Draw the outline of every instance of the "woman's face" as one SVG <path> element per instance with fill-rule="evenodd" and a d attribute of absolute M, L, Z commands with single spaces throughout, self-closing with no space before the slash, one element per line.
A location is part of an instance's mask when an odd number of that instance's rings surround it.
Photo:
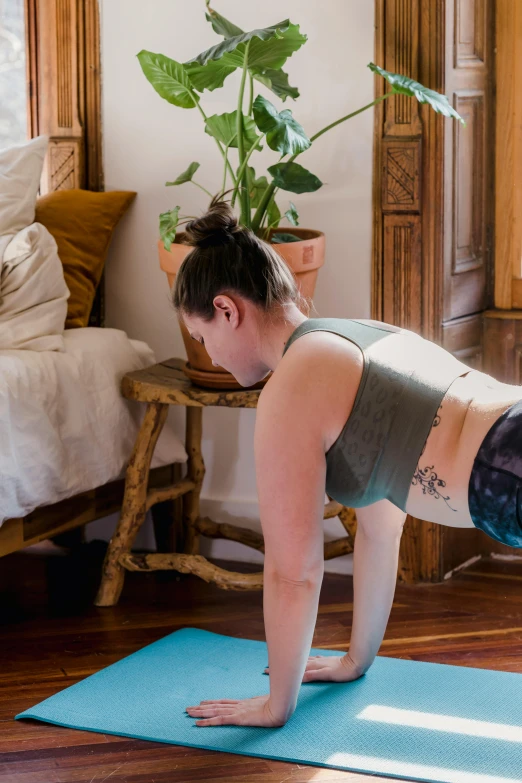
<path fill-rule="evenodd" d="M 219 295 L 214 298 L 214 317 L 212 321 L 206 321 L 194 315 L 182 314 L 183 320 L 191 336 L 204 345 L 213 365 L 222 367 L 233 375 L 240 384 L 245 387 L 251 386 L 263 379 L 270 371 L 261 359 L 260 355 L 259 326 L 259 315 L 254 304 L 240 297 Z"/>

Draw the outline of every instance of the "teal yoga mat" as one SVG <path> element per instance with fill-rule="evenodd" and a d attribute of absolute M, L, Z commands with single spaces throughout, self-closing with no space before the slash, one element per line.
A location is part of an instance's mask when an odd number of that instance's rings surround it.
<path fill-rule="evenodd" d="M 240 754 L 439 783 L 505 783 L 522 780 L 522 674 L 378 657 L 365 676 L 352 683 L 306 683 L 301 688 L 297 709 L 285 726 L 274 729 L 247 727 L 195 727 L 195 720 L 184 713 L 185 707 L 211 698 L 243 698 L 268 693 L 269 677 L 262 672 L 268 660 L 265 642 L 232 638 L 189 627 L 175 632 L 17 715 L 15 719 L 30 718 L 74 728 Z M 315 650 L 313 654 L 338 655 L 338 651 Z"/>

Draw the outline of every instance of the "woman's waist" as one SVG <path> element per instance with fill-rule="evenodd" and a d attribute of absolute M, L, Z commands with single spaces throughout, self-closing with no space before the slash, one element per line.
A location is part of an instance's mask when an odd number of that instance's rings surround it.
<path fill-rule="evenodd" d="M 484 438 L 497 419 L 512 405 L 522 399 L 522 387 L 503 383 L 478 370 L 470 370 L 466 375 L 457 377 L 452 383 L 441 401 L 438 413 L 438 418 L 431 430 L 425 446 L 426 455 L 431 454 L 433 458 L 456 467 L 457 463 L 473 461 Z"/>
<path fill-rule="evenodd" d="M 484 439 L 491 428 L 502 414 L 513 405 L 522 399 L 522 386 L 503 383 L 486 374 L 479 371 L 474 371 L 466 377 L 458 380 L 465 382 L 460 384 L 458 391 L 470 397 L 457 443 L 457 453 L 461 459 L 466 458 L 473 462 Z"/>
<path fill-rule="evenodd" d="M 468 485 L 475 458 L 488 432 L 500 416 L 512 405 L 522 399 L 522 387 L 504 384 L 481 372 L 473 370 L 466 375 L 455 379 L 441 402 L 438 414 L 419 459 L 408 497 L 408 513 L 429 520 L 431 516 L 430 511 L 437 515 L 437 521 L 450 525 L 472 524 L 468 506 Z M 442 501 L 436 510 L 433 504 L 434 500 Z"/>

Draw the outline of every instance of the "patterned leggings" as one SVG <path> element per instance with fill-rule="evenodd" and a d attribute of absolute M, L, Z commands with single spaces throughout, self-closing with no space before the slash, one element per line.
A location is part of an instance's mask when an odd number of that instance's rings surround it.
<path fill-rule="evenodd" d="M 487 433 L 475 458 L 468 487 L 469 510 L 474 524 L 492 538 L 511 547 L 522 548 L 522 399 L 505 411 L 495 422 Z"/>

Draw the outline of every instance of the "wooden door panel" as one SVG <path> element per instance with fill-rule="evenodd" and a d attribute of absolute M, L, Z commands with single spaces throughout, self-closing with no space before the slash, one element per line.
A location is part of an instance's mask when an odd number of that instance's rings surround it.
<path fill-rule="evenodd" d="M 488 0 L 456 0 L 454 10 L 454 20 L 453 24 L 454 36 L 454 64 L 456 68 L 477 68 L 486 64 L 486 55 L 488 50 L 486 46 L 486 25 L 488 17 L 487 12 Z"/>
<path fill-rule="evenodd" d="M 474 369 L 479 370 L 483 370 L 483 320 L 482 313 L 458 319 L 444 325 L 442 335 L 442 346 L 453 354 L 460 360 Z"/>
<path fill-rule="evenodd" d="M 466 122 L 466 126 L 449 120 L 445 121 L 444 186 L 444 265 L 443 322 L 482 311 L 488 306 L 488 267 L 492 264 L 491 251 L 492 224 L 494 211 L 493 198 L 493 158 L 491 147 L 493 120 L 492 63 L 490 55 L 493 47 L 492 28 L 487 25 L 492 15 L 493 0 L 455 0 L 446 3 L 446 92 L 454 107 Z"/>

